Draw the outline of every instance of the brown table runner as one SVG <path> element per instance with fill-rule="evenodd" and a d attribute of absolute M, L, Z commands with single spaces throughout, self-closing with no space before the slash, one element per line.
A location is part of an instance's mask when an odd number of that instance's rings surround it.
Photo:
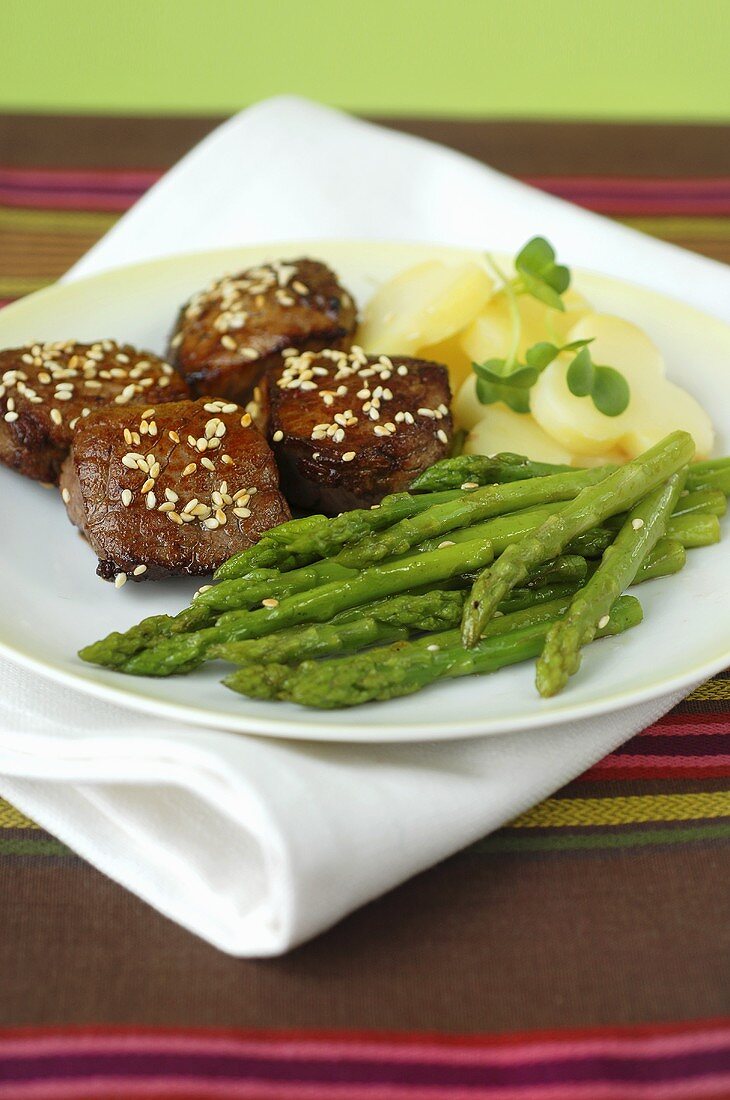
<path fill-rule="evenodd" d="M 730 679 L 718 677 L 658 723 L 512 825 L 354 914 L 330 932 L 281 959 L 259 962 L 232 960 L 183 931 L 83 862 L 11 807 L 0 802 L 0 1028 L 0 1096 L 144 1096 L 409 1097 L 730 1096 L 730 1004 L 728 873 L 730 865 Z M 730 128 L 410 121 L 399 125 L 455 146 L 574 201 L 719 259 L 730 260 Z M 8 301 L 54 280 L 180 155 L 210 128 L 213 120 L 8 117 L 0 119 L 0 299 Z"/>

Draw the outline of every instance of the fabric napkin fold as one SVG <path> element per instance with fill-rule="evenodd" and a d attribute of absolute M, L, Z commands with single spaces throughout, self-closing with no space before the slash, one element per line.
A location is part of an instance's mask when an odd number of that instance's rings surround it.
<path fill-rule="evenodd" d="M 507 821 L 572 778 L 674 705 L 678 695 L 552 729 L 441 744 L 375 745 L 308 744 L 226 734 L 149 718 L 62 687 L 8 661 L 0 661 L 0 793 L 92 863 L 174 920 L 226 952 L 247 957 L 279 954 L 328 927 L 347 913 Z M 565 260 L 663 289 L 730 321 L 730 271 L 723 266 L 638 234 L 524 186 L 453 151 L 367 124 L 301 99 L 281 98 L 260 103 L 221 126 L 166 175 L 66 277 L 75 278 L 118 265 L 183 251 L 280 240 L 336 238 L 420 240 L 510 250 L 538 231 L 555 239 Z"/>

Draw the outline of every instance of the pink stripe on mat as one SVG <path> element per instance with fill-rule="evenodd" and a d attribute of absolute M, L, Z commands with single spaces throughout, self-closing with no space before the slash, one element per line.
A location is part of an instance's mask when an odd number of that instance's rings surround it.
<path fill-rule="evenodd" d="M 455 1064 L 504 1064 L 605 1056 L 658 1057 L 713 1049 L 724 1043 L 730 1044 L 730 1026 L 721 1025 L 703 1030 L 680 1031 L 676 1033 L 571 1036 L 500 1043 L 500 1036 L 467 1036 L 465 1044 L 442 1042 L 440 1036 L 417 1038 L 399 1037 L 391 1043 L 390 1037 L 309 1037 L 284 1033 L 228 1035 L 207 1034 L 203 1032 L 159 1033 L 153 1032 L 44 1034 L 3 1038 L 0 1032 L 0 1065 L 3 1059 L 35 1057 L 41 1058 L 64 1053 L 173 1053 L 246 1056 L 274 1056 L 278 1058 L 333 1059 L 341 1060 L 371 1058 L 389 1062 L 434 1061 Z"/>
<path fill-rule="evenodd" d="M 402 1085 L 395 1083 L 385 1085 L 270 1082 L 264 1081 L 221 1081 L 205 1077 L 180 1079 L 174 1077 L 134 1080 L 124 1077 L 98 1077 L 72 1081 L 37 1081 L 20 1084 L 0 1085 L 0 1096 L 13 1100 L 74 1100 L 78 1098 L 100 1100 L 132 1100 L 137 1097 L 153 1098 L 174 1097 L 211 1100 L 690 1100 L 726 1100 L 730 1093 L 730 1074 L 695 1078 L 686 1078 L 660 1084 L 653 1082 L 593 1082 L 574 1085 L 565 1083 L 522 1087 L 484 1086 L 451 1087 Z"/>

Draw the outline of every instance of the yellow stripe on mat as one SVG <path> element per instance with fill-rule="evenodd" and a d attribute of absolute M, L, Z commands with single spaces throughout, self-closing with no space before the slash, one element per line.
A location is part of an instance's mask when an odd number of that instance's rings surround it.
<path fill-rule="evenodd" d="M 730 678 L 726 678 L 722 679 L 718 678 L 707 682 L 701 685 L 692 692 L 687 698 L 690 701 L 730 701 Z"/>
<path fill-rule="evenodd" d="M 26 294 L 29 294 L 41 289 L 54 281 L 53 275 L 45 278 L 12 278 L 0 277 L 0 298 L 20 297 Z"/>
<path fill-rule="evenodd" d="M 627 796 L 597 798 L 549 799 L 514 820 L 510 827 L 515 828 L 584 826 L 614 826 L 656 821 L 681 821 L 695 819 L 708 819 L 730 816 L 730 791 L 681 794 Z"/>
<path fill-rule="evenodd" d="M 0 229 L 12 229 L 29 233 L 38 232 L 51 232 L 55 234 L 72 233 L 84 233 L 100 236 L 118 220 L 119 214 L 77 211 L 56 211 L 0 207 Z"/>
<path fill-rule="evenodd" d="M 40 827 L 5 800 L 0 798 L 0 828 L 15 829 L 39 829 Z"/>

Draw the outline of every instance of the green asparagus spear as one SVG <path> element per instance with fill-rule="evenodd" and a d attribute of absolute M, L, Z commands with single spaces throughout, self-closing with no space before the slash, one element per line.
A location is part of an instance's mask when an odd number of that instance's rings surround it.
<path fill-rule="evenodd" d="M 524 456 L 505 452 L 491 457 L 480 455 L 462 455 L 445 459 L 435 464 L 418 476 L 410 487 L 410 491 L 416 493 L 461 488 L 463 484 L 482 485 L 517 481 L 564 472 L 574 472 L 574 467 L 533 461 Z"/>
<path fill-rule="evenodd" d="M 726 514 L 727 508 L 727 498 L 720 490 L 703 489 L 687 493 L 683 493 L 678 501 L 672 514 L 672 519 L 682 516 L 690 516 L 696 514 L 712 514 L 720 517 Z M 611 517 L 604 522 L 604 526 L 615 531 L 620 529 L 626 518 L 625 514 Z"/>
<path fill-rule="evenodd" d="M 484 487 L 452 501 L 434 505 L 416 515 L 409 516 L 375 536 L 371 534 L 341 551 L 336 559 L 340 564 L 360 568 L 399 554 L 405 553 L 413 546 L 427 539 L 446 536 L 456 529 L 461 529 L 495 516 L 528 508 L 572 499 L 584 488 L 597 484 L 606 477 L 606 472 L 602 467 L 525 480 L 510 484 Z"/>
<path fill-rule="evenodd" d="M 712 514 L 693 513 L 688 515 L 672 516 L 667 527 L 667 533 L 670 537 L 682 542 L 686 548 L 696 548 L 712 545 L 720 541 L 721 535 L 721 527 L 718 515 Z"/>
<path fill-rule="evenodd" d="M 252 584 L 245 578 L 219 582 L 198 595 L 191 607 L 177 617 L 176 627 L 177 631 L 197 629 L 213 621 L 221 614 L 231 610 L 254 609 L 266 599 L 280 600 L 296 593 L 306 591 L 334 581 L 343 581 L 357 576 L 358 570 L 340 565 L 334 561 L 326 559 L 288 572 L 274 573 L 268 579 Z"/>
<path fill-rule="evenodd" d="M 208 658 L 226 660 L 236 664 L 257 663 L 284 663 L 356 651 L 370 645 L 396 641 L 419 631 L 439 631 L 456 626 L 460 621 L 466 590 L 435 590 L 421 595 L 408 594 L 389 598 L 363 608 L 345 613 L 329 623 L 320 623 L 281 631 L 269 637 L 221 644 L 211 647 Z"/>
<path fill-rule="evenodd" d="M 260 663 L 290 663 L 312 658 L 351 652 L 373 645 L 398 640 L 385 634 L 386 628 L 405 629 L 409 634 L 422 631 L 441 631 L 458 626 L 466 596 L 466 590 L 433 590 L 420 595 L 409 594 L 387 598 L 369 606 L 341 613 L 330 623 L 291 628 L 261 639 L 252 639 L 213 646 L 208 655 L 209 659 L 222 659 L 235 664 Z M 551 581 L 543 586 L 513 589 L 499 607 L 508 624 L 518 625 L 512 613 L 559 600 L 564 607 L 586 578 L 587 564 L 583 558 L 563 558 L 549 564 L 549 570 L 533 573 L 529 582 Z M 686 553 L 681 543 L 665 538 L 660 540 L 642 563 L 633 583 L 665 576 L 679 571 L 686 562 Z M 504 619 L 495 618 L 488 627 L 504 626 Z M 378 634 L 375 623 L 382 629 Z"/>
<path fill-rule="evenodd" d="M 222 682 L 234 691 L 261 699 L 278 699 L 324 709 L 349 706 L 411 694 L 441 679 L 493 672 L 503 667 L 535 657 L 541 649 L 551 622 L 540 622 L 486 638 L 471 649 L 463 649 L 458 630 L 432 636 L 427 644 L 405 642 L 330 661 L 306 661 L 297 666 L 281 665 L 246 666 L 230 675 Z M 634 597 L 624 596 L 619 599 L 611 612 L 609 621 L 597 634 L 601 637 L 617 634 L 641 622 L 641 606 Z"/>
<path fill-rule="evenodd" d="M 288 532 L 288 525 L 282 525 L 267 533 L 267 539 L 277 544 L 284 559 L 292 558 L 303 563 L 330 556 L 340 550 L 346 543 L 368 536 L 405 518 L 422 512 L 435 505 L 462 500 L 466 494 L 459 489 L 445 492 L 418 496 L 402 493 L 386 496 L 380 504 L 369 509 L 355 509 L 328 520 L 311 530 Z M 226 566 L 226 577 L 233 577 L 236 573 L 237 566 Z"/>
<path fill-rule="evenodd" d="M 665 483 L 636 504 L 630 512 L 615 541 L 606 551 L 598 568 L 583 588 L 575 595 L 566 616 L 553 626 L 547 636 L 544 649 L 537 663 L 536 682 L 539 693 L 546 698 L 560 691 L 579 667 L 581 648 L 592 640 L 600 624 L 604 623 L 615 601 L 624 589 L 632 584 L 643 561 L 663 535 L 686 479 L 686 470 L 673 475 Z"/>
<path fill-rule="evenodd" d="M 522 455 L 503 453 L 490 457 L 479 455 L 461 455 L 458 459 L 450 458 L 435 464 L 418 477 L 409 488 L 411 492 L 434 491 L 460 487 L 465 481 L 479 485 L 518 480 L 569 471 L 575 468 L 558 464 L 534 462 Z M 708 488 L 721 490 L 726 496 L 730 495 L 730 458 L 724 457 L 694 463 L 690 466 L 686 486 L 691 491 Z"/>
<path fill-rule="evenodd" d="M 690 467 L 686 485 L 692 491 L 702 489 L 717 489 L 723 492 L 726 496 L 730 495 L 730 458 L 726 457 L 693 463 Z"/>
<path fill-rule="evenodd" d="M 222 659 L 238 664 L 254 662 L 286 663 L 358 650 L 370 645 L 393 641 L 414 633 L 440 631 L 457 627 L 460 622 L 467 589 L 455 590 L 435 590 L 425 593 L 390 597 L 367 606 L 342 613 L 328 623 L 286 629 L 261 639 L 251 639 L 212 646 L 207 655 L 209 659 Z M 584 559 L 575 559 L 582 564 L 582 571 L 571 562 L 572 570 L 556 569 L 555 576 L 563 576 L 562 582 L 533 588 L 515 589 L 500 608 L 504 615 L 538 607 L 560 598 L 565 604 L 585 578 L 587 570 Z M 389 638 L 386 628 L 402 632 Z"/>
<path fill-rule="evenodd" d="M 685 491 L 676 506 L 673 515 L 677 516 L 695 513 L 714 514 L 720 517 L 725 515 L 728 507 L 726 494 L 719 489 L 706 488 L 689 492 Z"/>
<path fill-rule="evenodd" d="M 219 567 L 215 574 L 216 579 L 226 579 L 243 576 L 252 569 L 261 567 L 270 568 L 293 568 L 301 564 L 306 564 L 312 559 L 308 557 L 304 561 L 300 561 L 289 555 L 283 550 L 278 540 L 274 538 L 272 532 L 267 532 L 255 545 L 235 554 Z M 329 521 L 326 516 L 317 514 L 289 521 L 277 526 L 273 531 L 287 532 L 287 537 L 293 537 L 297 534 L 312 533 Z"/>
<path fill-rule="evenodd" d="M 445 500 L 455 499 L 463 495 L 462 490 L 416 499 L 405 493 L 395 494 L 385 498 L 377 508 L 355 510 L 333 518 L 318 515 L 306 517 L 281 524 L 267 532 L 257 545 L 234 555 L 217 570 L 215 577 L 221 580 L 237 579 L 243 576 L 253 567 L 260 565 L 275 567 L 283 571 L 307 565 L 337 550 L 350 538 L 358 538 L 370 531 L 378 529 L 413 513 Z"/>
<path fill-rule="evenodd" d="M 281 600 L 277 606 L 250 611 L 234 611 L 223 615 L 214 627 L 173 636 L 132 656 L 117 670 L 132 674 L 162 676 L 189 671 L 204 660 L 211 645 L 226 641 L 266 636 L 284 627 L 313 622 L 326 622 L 339 612 L 370 603 L 379 598 L 442 582 L 481 569 L 492 560 L 493 552 L 490 543 L 477 539 L 463 545 L 446 547 L 431 553 L 417 554 L 367 569 L 350 579 L 323 585 L 311 591 L 299 593 Z"/>
<path fill-rule="evenodd" d="M 641 564 L 634 580 L 634 584 L 671 575 L 680 571 L 686 563 L 686 550 L 682 543 L 674 539 L 666 537 L 660 539 Z"/>
<path fill-rule="evenodd" d="M 583 490 L 559 512 L 549 518 L 532 534 L 509 546 L 490 569 L 486 570 L 476 581 L 466 605 L 462 630 L 464 644 L 470 647 L 476 644 L 492 614 L 509 590 L 522 582 L 528 573 L 542 562 L 560 554 L 570 540 L 597 525 L 607 518 L 630 507 L 690 462 L 695 449 L 693 439 L 687 432 L 675 432 L 634 460 L 610 474 L 602 481 Z"/>

